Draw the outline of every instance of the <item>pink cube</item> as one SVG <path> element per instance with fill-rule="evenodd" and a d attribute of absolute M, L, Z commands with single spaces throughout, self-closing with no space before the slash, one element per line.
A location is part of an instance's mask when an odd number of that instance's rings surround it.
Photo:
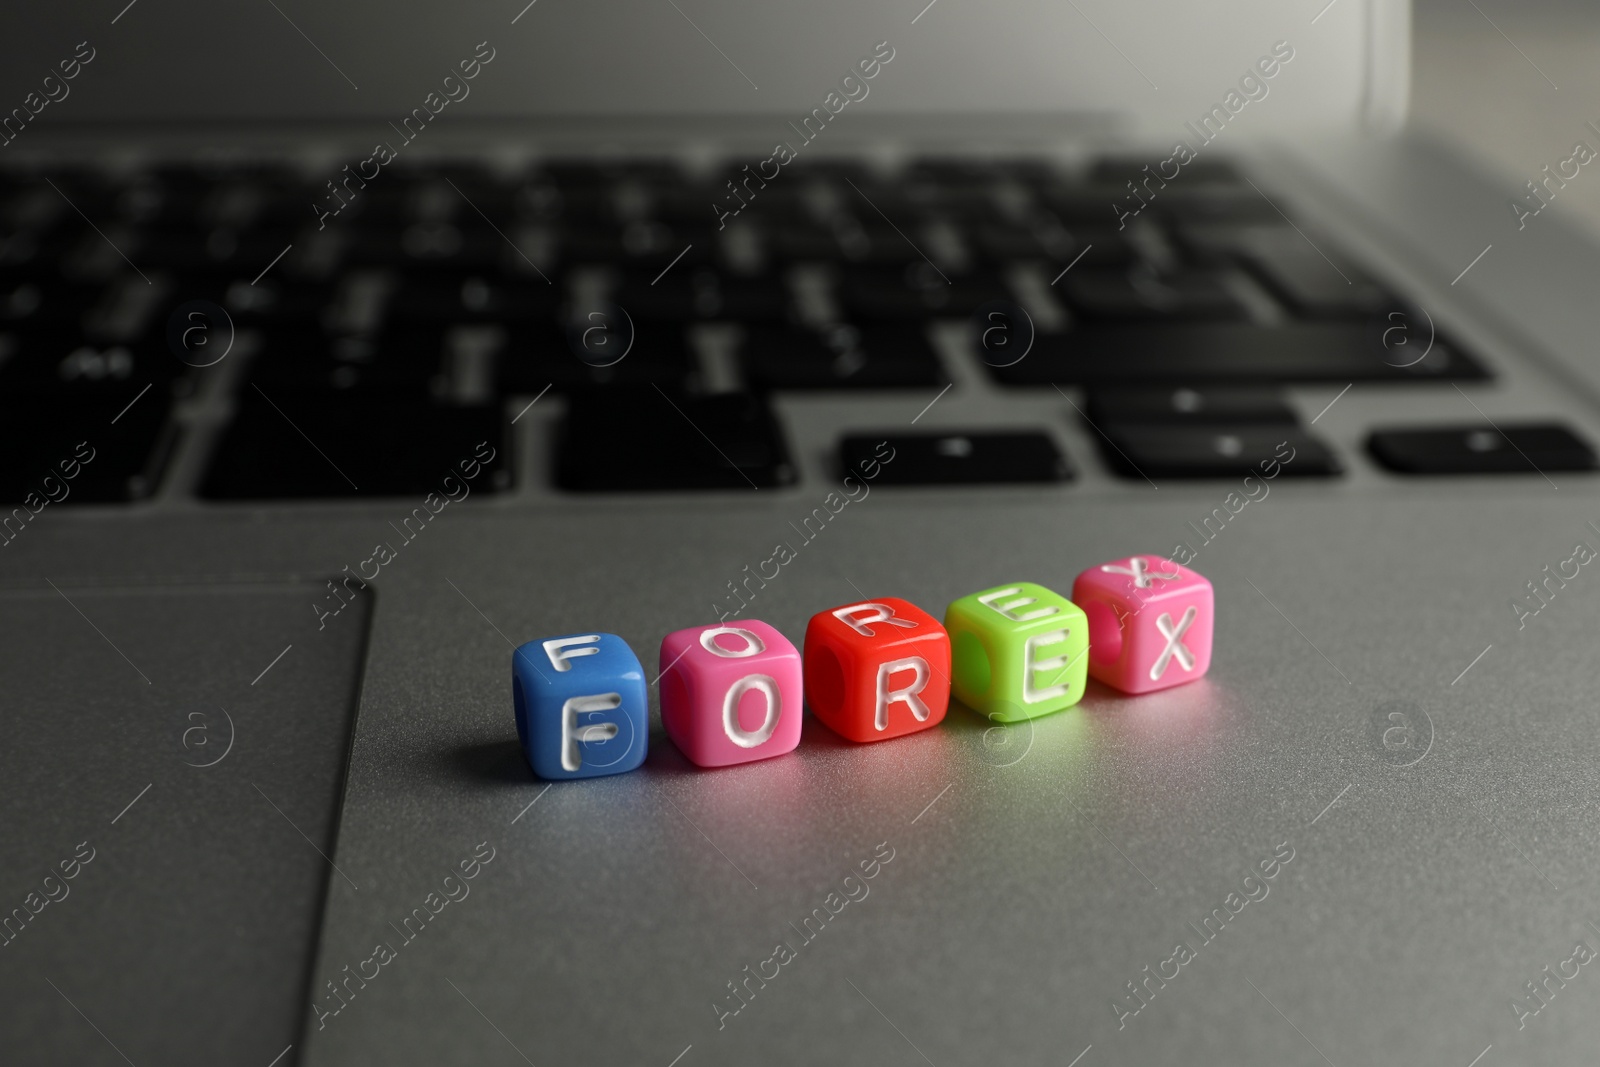
<path fill-rule="evenodd" d="M 779 631 L 764 622 L 748 620 L 735 625 L 709 625 L 676 631 L 663 638 L 660 654 L 660 701 L 662 722 L 670 738 L 689 760 L 702 767 L 721 767 L 783 755 L 795 749 L 800 740 L 803 702 L 801 653 Z"/>
<path fill-rule="evenodd" d="M 1084 570 L 1074 581 L 1072 599 L 1087 615 L 1090 637 L 1089 673 L 1099 681 L 1130 694 L 1147 693 L 1202 678 L 1210 664 L 1214 619 L 1214 592 L 1206 578 L 1164 557 L 1149 555 L 1119 559 Z"/>

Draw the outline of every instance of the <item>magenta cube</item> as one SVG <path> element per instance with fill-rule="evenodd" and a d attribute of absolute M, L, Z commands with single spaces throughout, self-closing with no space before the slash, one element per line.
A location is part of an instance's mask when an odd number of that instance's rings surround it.
<path fill-rule="evenodd" d="M 755 619 L 732 625 L 710 625 L 676 631 L 663 638 L 660 654 L 660 701 L 662 721 L 668 735 L 689 760 L 702 767 L 721 767 L 783 755 L 795 749 L 800 740 L 803 700 L 801 655 L 794 645 L 772 626 Z"/>
<path fill-rule="evenodd" d="M 1103 683 L 1131 694 L 1147 693 L 1202 678 L 1210 664 L 1214 622 L 1214 595 L 1211 583 L 1199 574 L 1161 556 L 1132 556 L 1092 567 L 1076 576 L 1071 600 L 1087 614 L 1090 637 L 1089 673 Z"/>

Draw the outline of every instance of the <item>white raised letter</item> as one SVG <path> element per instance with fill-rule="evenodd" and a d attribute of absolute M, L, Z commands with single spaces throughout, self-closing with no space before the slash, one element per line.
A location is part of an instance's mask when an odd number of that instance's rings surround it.
<path fill-rule="evenodd" d="M 1055 672 L 1051 677 L 1059 677 L 1069 665 L 1065 655 L 1042 659 L 1035 659 L 1035 653 L 1040 647 L 1061 644 L 1067 641 L 1069 630 L 1064 629 L 1030 636 L 1026 639 L 1024 651 L 1024 672 L 1022 694 L 1024 703 L 1035 703 L 1065 695 L 1070 691 L 1067 685 L 1058 685 L 1036 688 L 1034 684 L 1035 672 L 1050 670 Z"/>
<path fill-rule="evenodd" d="M 926 721 L 932 711 L 918 696 L 929 681 L 930 672 L 926 660 L 918 655 L 881 664 L 877 675 L 876 696 L 875 729 L 882 731 L 887 728 L 888 705 L 896 701 L 904 701 L 918 722 Z M 911 685 L 893 690 L 888 689 L 890 675 L 910 669 L 916 673 Z"/>
<path fill-rule="evenodd" d="M 599 634 L 551 639 L 542 643 L 547 656 L 556 671 L 565 672 L 572 669 L 568 661 L 583 656 L 593 655 L 599 652 L 598 643 L 601 639 Z M 562 649 L 579 645 L 586 646 L 569 653 L 563 653 Z"/>
<path fill-rule="evenodd" d="M 765 651 L 765 645 L 757 635 L 747 629 L 725 626 L 721 626 L 703 631 L 699 638 L 702 647 L 720 657 L 727 658 L 745 658 Z M 717 645 L 714 638 L 723 634 L 733 634 L 745 642 L 745 647 L 738 650 L 729 650 Z"/>
<path fill-rule="evenodd" d="M 978 597 L 977 601 L 1011 621 L 1025 623 L 1030 626 L 1047 624 L 1051 617 L 1060 613 L 1062 609 L 1056 605 L 1050 605 L 1030 611 L 1019 610 L 1038 602 L 1038 597 L 1017 595 L 1022 591 L 1018 585 L 996 590 Z M 1006 597 L 1014 598 L 998 604 L 994 602 Z"/>
<path fill-rule="evenodd" d="M 610 741 L 618 735 L 618 725 L 614 722 L 600 723 L 579 727 L 576 720 L 579 714 L 613 710 L 621 705 L 621 695 L 615 692 L 569 698 L 563 705 L 561 726 L 562 732 L 561 760 L 563 769 L 573 773 L 582 767 L 580 742 Z"/>
<path fill-rule="evenodd" d="M 1142 557 L 1133 557 L 1128 560 L 1129 567 L 1121 567 L 1110 564 L 1102 565 L 1099 570 L 1108 573 L 1122 574 L 1133 578 L 1133 588 L 1150 588 L 1153 579 L 1176 580 L 1182 576 L 1179 572 L 1150 572 L 1149 559 Z"/>
<path fill-rule="evenodd" d="M 913 620 L 898 618 L 889 606 L 874 602 L 868 602 L 840 608 L 831 612 L 835 617 L 864 636 L 873 637 L 875 632 L 867 624 L 882 623 L 905 628 L 914 628 L 919 624 Z"/>
<path fill-rule="evenodd" d="M 1170 613 L 1162 613 L 1156 620 L 1157 629 L 1167 639 L 1165 647 L 1151 668 L 1150 677 L 1152 681 L 1160 680 L 1171 660 L 1175 658 L 1186 671 L 1193 671 L 1196 661 L 1192 651 L 1180 641 L 1187 629 L 1196 621 L 1197 607 L 1189 606 L 1175 627 Z"/>
<path fill-rule="evenodd" d="M 732 742 L 742 748 L 753 748 L 769 740 L 778 725 L 782 710 L 782 701 L 777 681 L 769 675 L 752 674 L 741 678 L 730 687 L 724 699 L 723 722 L 725 733 Z M 765 697 L 765 710 L 763 722 L 755 731 L 745 731 L 740 726 L 738 712 L 741 700 L 745 693 L 754 690 Z"/>

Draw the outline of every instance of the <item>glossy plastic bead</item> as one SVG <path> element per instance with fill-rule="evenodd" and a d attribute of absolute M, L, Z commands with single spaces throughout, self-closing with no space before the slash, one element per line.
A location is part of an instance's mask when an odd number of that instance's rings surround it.
<path fill-rule="evenodd" d="M 584 778 L 627 772 L 639 767 L 646 757 L 648 738 L 648 699 L 642 665 L 626 642 L 614 634 L 581 633 L 524 643 L 513 652 L 512 674 L 514 709 L 519 739 L 530 766 L 539 777 L 554 780 Z"/>
<path fill-rule="evenodd" d="M 662 723 L 669 737 L 690 761 L 702 767 L 722 767 L 787 754 L 799 744 L 803 709 L 801 653 L 777 630 L 764 622 L 749 620 L 733 625 L 709 625 L 680 630 L 667 635 L 660 648 L 660 695 Z"/>
<path fill-rule="evenodd" d="M 884 740 L 935 727 L 946 716 L 950 687 L 950 647 L 948 635 L 936 619 L 909 602 L 894 597 L 849 604 L 813 615 L 808 625 L 804 645 L 805 692 L 815 716 L 840 735 L 857 743 Z"/>
<path fill-rule="evenodd" d="M 1211 657 L 1214 618 L 1214 591 L 1208 579 L 1163 557 L 1151 555 L 1118 559 L 1085 570 L 1075 579 L 1073 597 L 1087 613 L 1091 634 L 1090 673 L 1101 682 L 1131 694 L 1151 692 L 1198 679 L 1206 673 Z"/>
<path fill-rule="evenodd" d="M 1088 666 L 1089 628 L 1083 612 L 1075 603 L 1039 584 L 1017 582 L 974 593 L 950 603 L 944 620 L 953 645 L 954 667 L 951 684 L 956 698 L 995 721 L 1012 722 L 1034 718 L 1070 707 L 1082 699 Z"/>

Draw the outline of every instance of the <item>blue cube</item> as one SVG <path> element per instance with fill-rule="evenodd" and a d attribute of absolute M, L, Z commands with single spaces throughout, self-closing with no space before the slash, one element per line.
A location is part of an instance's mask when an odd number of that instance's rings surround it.
<path fill-rule="evenodd" d="M 539 777 L 551 780 L 574 779 L 622 773 L 638 768 L 646 757 L 648 737 L 648 698 L 642 665 L 626 642 L 614 634 L 582 633 L 527 642 L 514 651 L 512 676 L 515 717 L 519 739 L 529 764 Z"/>

